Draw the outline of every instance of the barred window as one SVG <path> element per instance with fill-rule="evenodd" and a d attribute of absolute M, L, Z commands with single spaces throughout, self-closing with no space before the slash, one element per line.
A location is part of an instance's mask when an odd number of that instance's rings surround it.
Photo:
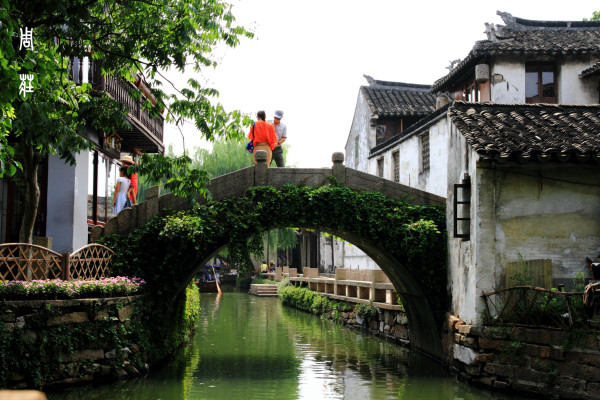
<path fill-rule="evenodd" d="M 357 136 L 355 137 L 354 150 L 354 157 L 355 167 L 358 167 L 359 159 L 359 137 Z"/>
<path fill-rule="evenodd" d="M 393 178 L 395 182 L 400 182 L 400 168 L 399 161 L 400 163 L 399 151 L 395 151 L 392 155 L 393 163 Z"/>
<path fill-rule="evenodd" d="M 429 132 L 420 136 L 421 148 L 421 172 L 428 172 L 430 169 L 430 149 Z"/>
<path fill-rule="evenodd" d="M 470 236 L 470 224 L 471 220 L 470 216 L 471 212 L 471 184 L 470 177 L 466 176 L 463 180 L 461 184 L 454 184 L 454 237 L 469 240 Z"/>
<path fill-rule="evenodd" d="M 384 172 L 384 161 L 383 157 L 378 159 L 377 160 L 377 176 L 383 178 Z"/>

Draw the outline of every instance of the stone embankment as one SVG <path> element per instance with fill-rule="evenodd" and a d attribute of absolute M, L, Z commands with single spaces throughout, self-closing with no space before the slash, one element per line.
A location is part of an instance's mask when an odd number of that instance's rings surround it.
<path fill-rule="evenodd" d="M 410 344 L 410 338 L 406 314 L 402 311 L 386 310 L 380 309 L 379 317 L 369 319 L 362 317 L 355 312 L 340 312 L 336 313 L 333 309 L 322 315 L 329 319 L 340 323 L 350 328 L 359 330 L 363 332 L 380 338 L 390 342 L 406 345 Z M 354 307 L 354 303 L 346 303 Z"/>
<path fill-rule="evenodd" d="M 551 398 L 578 399 L 600 399 L 600 331 L 564 331 L 538 328 L 478 326 L 467 325 L 454 316 L 448 316 L 444 348 L 452 369 L 471 382 L 499 390 L 526 393 Z"/>
<path fill-rule="evenodd" d="M 45 387 L 65 385 L 81 382 L 113 379 L 138 375 L 148 369 L 145 355 L 141 354 L 138 346 L 130 341 L 131 336 L 129 331 L 136 307 L 134 303 L 140 296 L 101 299 L 4 301 L 0 306 L 0 333 L 3 344 L 11 343 L 10 353 L 3 356 L 18 357 L 14 364 L 21 368 L 6 368 L 6 363 L 1 364 L 7 375 L 7 388 Z M 23 354 L 18 354 L 20 346 Z"/>

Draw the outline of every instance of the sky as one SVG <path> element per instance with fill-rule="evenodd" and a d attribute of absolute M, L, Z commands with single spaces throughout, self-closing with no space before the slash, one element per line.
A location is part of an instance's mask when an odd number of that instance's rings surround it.
<path fill-rule="evenodd" d="M 237 48 L 218 48 L 216 54 L 221 62 L 215 69 L 209 68 L 191 76 L 220 93 L 218 100 L 228 111 L 236 109 L 255 117 L 257 111 L 266 110 L 268 120 L 278 108 L 285 112 L 281 122 L 287 125 L 289 151 L 285 165 L 303 168 L 331 167 L 331 154 L 344 151 L 351 125 L 360 86 L 368 84 L 362 75 L 369 75 L 378 80 L 424 84 L 431 84 L 447 74 L 450 61 L 466 57 L 476 41 L 485 39 L 485 23 L 504 24 L 496 12 L 503 11 L 520 18 L 542 20 L 580 20 L 591 17 L 595 10 L 600 10 L 600 2 L 589 0 L 556 1 L 520 0 L 485 1 L 463 0 L 449 1 L 357 0 L 229 0 L 238 23 L 256 33 L 254 39 L 243 39 Z M 200 140 L 200 134 L 191 123 L 182 127 L 186 150 L 192 153 L 195 146 L 211 149 L 210 143 Z M 166 126 L 164 143 L 173 145 L 176 154 L 183 152 L 182 133 L 174 126 Z M 185 77 L 170 71 L 169 76 L 177 82 L 185 82 Z"/>

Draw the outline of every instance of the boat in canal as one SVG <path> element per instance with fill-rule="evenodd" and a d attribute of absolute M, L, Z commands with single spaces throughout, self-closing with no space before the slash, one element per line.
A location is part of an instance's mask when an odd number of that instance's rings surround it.
<path fill-rule="evenodd" d="M 200 292 L 211 293 L 217 293 L 219 290 L 220 276 L 219 271 L 221 267 L 217 265 L 205 264 L 201 271 L 197 274 L 195 279 L 195 283 L 199 288 Z"/>

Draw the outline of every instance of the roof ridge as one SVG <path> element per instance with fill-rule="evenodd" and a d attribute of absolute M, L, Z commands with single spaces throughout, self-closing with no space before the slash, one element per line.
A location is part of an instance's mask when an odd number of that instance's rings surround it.
<path fill-rule="evenodd" d="M 431 84 L 420 84 L 403 82 L 387 81 L 373 79 L 372 77 L 367 75 L 363 75 L 367 80 L 369 84 L 369 87 L 378 88 L 386 87 L 393 88 L 416 89 L 415 91 L 419 91 L 419 89 L 426 90 L 431 90 Z"/>
<path fill-rule="evenodd" d="M 505 29 L 514 30 L 539 30 L 543 29 L 558 30 L 562 30 L 566 29 L 573 30 L 588 30 L 593 29 L 597 30 L 600 29 L 600 21 L 562 21 L 540 20 L 531 20 L 513 16 L 509 13 L 505 12 L 497 11 L 497 13 L 503 20 L 505 24 Z"/>
<path fill-rule="evenodd" d="M 461 100 L 455 100 L 451 105 L 463 106 L 467 106 L 479 108 L 517 108 L 554 108 L 558 109 L 563 108 L 600 108 L 600 104 L 582 104 L 552 103 L 509 103 L 487 102 L 480 102 L 476 103 L 472 102 L 468 102 Z"/>

